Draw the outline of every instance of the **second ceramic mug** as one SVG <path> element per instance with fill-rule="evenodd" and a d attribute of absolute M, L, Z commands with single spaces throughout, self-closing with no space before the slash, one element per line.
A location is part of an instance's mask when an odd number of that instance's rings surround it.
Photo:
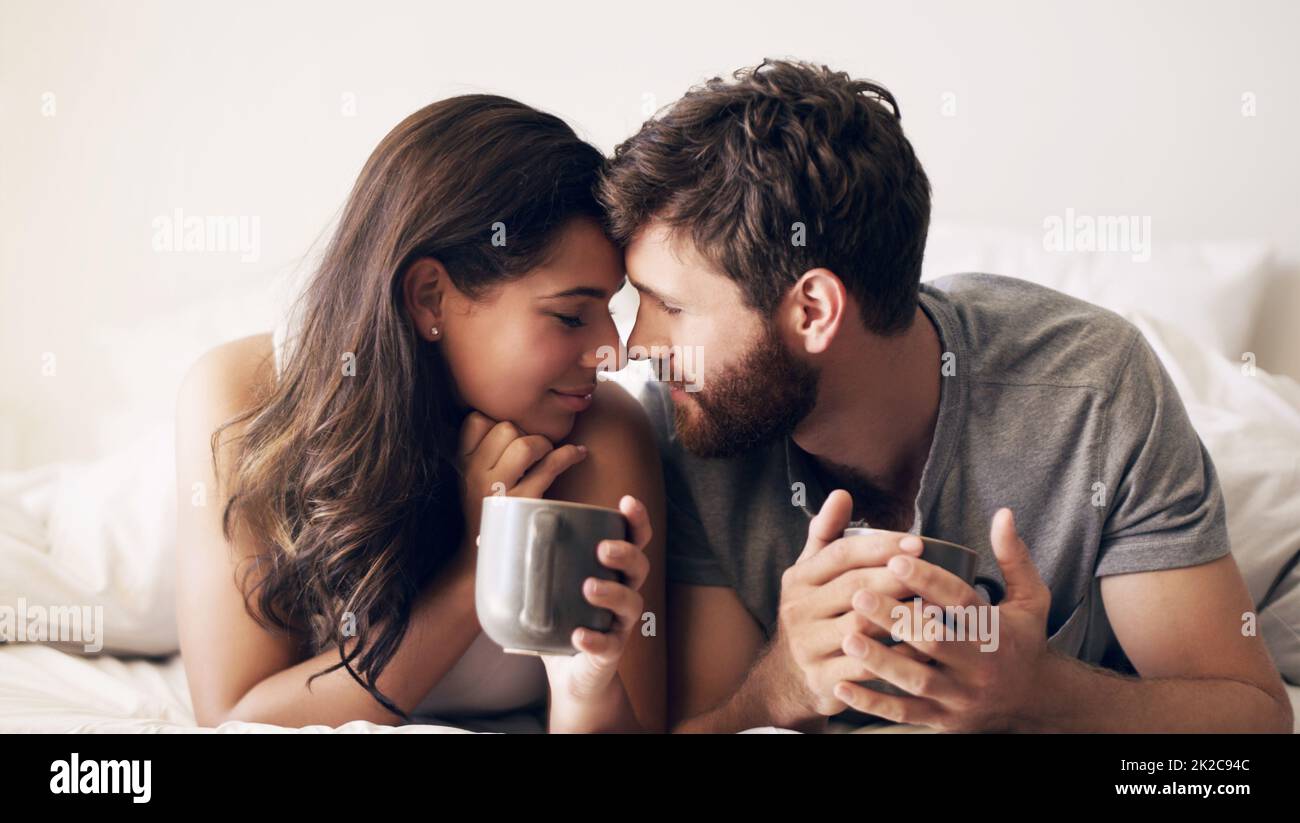
<path fill-rule="evenodd" d="M 626 540 L 627 522 L 619 510 L 565 501 L 496 495 L 483 498 L 476 568 L 475 603 L 480 624 L 489 637 L 509 653 L 576 655 L 570 636 L 578 626 L 604 632 L 612 627 L 613 612 L 588 602 L 582 590 L 588 576 L 623 582 L 621 573 L 600 563 L 596 548 L 603 539 Z"/>
<path fill-rule="evenodd" d="M 999 581 L 975 574 L 978 562 L 978 554 L 970 548 L 939 539 L 916 535 L 925 544 L 920 558 L 952 573 L 977 589 L 982 589 L 990 604 L 997 605 L 1005 593 Z M 864 681 L 860 684 L 893 695 L 906 694 L 891 683 L 878 680 Z M 864 535 L 887 530 L 861 527 L 851 527 L 844 530 L 844 536 Z M 899 643 L 891 635 L 879 640 L 888 647 Z"/>
<path fill-rule="evenodd" d="M 977 589 L 983 589 L 990 603 L 996 605 L 1002 598 L 1004 591 L 1000 583 L 996 580 L 975 574 L 978 563 L 978 554 L 972 549 L 955 543 L 913 534 L 925 544 L 920 558 L 952 573 Z M 843 533 L 844 537 L 887 531 L 866 527 L 849 527 Z M 889 638 L 888 643 L 896 642 Z"/>

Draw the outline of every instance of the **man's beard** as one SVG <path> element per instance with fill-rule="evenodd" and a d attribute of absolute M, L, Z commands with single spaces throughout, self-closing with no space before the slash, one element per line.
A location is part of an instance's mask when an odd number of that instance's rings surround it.
<path fill-rule="evenodd" d="M 766 326 L 759 342 L 725 373 L 708 375 L 701 390 L 690 394 L 691 399 L 674 402 L 674 419 L 678 440 L 692 453 L 701 457 L 730 457 L 790 434 L 815 406 L 819 371 L 796 359 L 785 346 L 771 326 Z M 691 415 L 684 406 L 693 401 L 698 409 Z"/>

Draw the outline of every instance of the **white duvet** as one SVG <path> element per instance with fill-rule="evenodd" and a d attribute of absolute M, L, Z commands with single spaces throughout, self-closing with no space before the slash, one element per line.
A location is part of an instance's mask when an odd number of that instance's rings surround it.
<path fill-rule="evenodd" d="M 172 562 L 176 502 L 171 430 L 160 430 L 95 463 L 50 465 L 24 472 L 0 474 L 0 610 L 35 609 L 70 605 L 101 618 L 102 634 L 88 643 L 95 621 L 90 619 L 73 643 L 11 642 L 0 646 L 0 732 L 223 732 L 464 733 L 456 724 L 423 723 L 391 728 L 358 720 L 333 729 L 321 725 L 300 730 L 230 721 L 214 730 L 196 728 L 177 647 Z M 1253 374 L 1153 317 L 1130 314 L 1163 360 L 1215 462 L 1227 501 L 1234 552 L 1260 613 L 1259 626 L 1278 665 L 1290 684 L 1300 684 L 1300 569 L 1294 562 L 1300 550 L 1300 383 L 1258 371 Z M 502 731 L 538 731 L 537 721 L 515 716 L 487 729 Z M 1300 709 L 1300 685 L 1290 685 L 1293 703 Z"/>

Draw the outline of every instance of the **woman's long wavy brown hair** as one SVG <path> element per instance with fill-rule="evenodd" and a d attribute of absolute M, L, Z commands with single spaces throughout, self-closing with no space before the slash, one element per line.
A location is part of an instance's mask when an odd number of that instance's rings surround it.
<path fill-rule="evenodd" d="M 262 627 L 286 632 L 314 654 L 335 645 L 341 659 L 307 681 L 343 666 L 385 708 L 409 722 L 410 717 L 374 686 L 406 634 L 414 600 L 461 546 L 465 527 L 456 445 L 463 416 L 441 348 L 420 338 L 405 311 L 400 284 L 408 265 L 424 257 L 439 259 L 455 286 L 473 299 L 545 262 L 565 224 L 578 216 L 603 221 L 594 190 L 604 157 L 560 119 L 505 97 L 475 94 L 441 100 L 408 116 L 383 139 L 365 163 L 319 265 L 294 307 L 301 319 L 298 334 L 285 341 L 278 380 L 266 396 L 212 433 L 214 468 L 225 429 L 247 422 L 233 444 L 229 491 L 223 512 L 223 534 L 231 542 L 238 529 L 263 544 L 239 582 L 246 606 Z M 508 244 L 493 245 L 495 223 L 507 226 Z"/>

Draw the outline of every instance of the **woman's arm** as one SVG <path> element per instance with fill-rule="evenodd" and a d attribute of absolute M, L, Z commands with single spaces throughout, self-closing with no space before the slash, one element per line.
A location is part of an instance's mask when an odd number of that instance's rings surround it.
<path fill-rule="evenodd" d="M 585 445 L 588 449 L 588 459 L 555 480 L 546 497 L 617 508 L 623 495 L 632 495 L 645 506 L 654 535 L 643 551 L 649 562 L 649 575 L 639 591 L 644 599 L 644 619 L 631 631 L 619 667 L 619 678 L 642 729 L 659 733 L 667 730 L 667 635 L 662 622 L 665 618 L 665 506 L 661 464 L 652 429 L 641 405 L 616 383 L 605 381 L 598 383 L 591 407 L 577 418 L 574 429 L 565 442 Z"/>
<path fill-rule="evenodd" d="M 474 609 L 473 576 L 441 574 L 422 594 L 412 612 L 406 635 L 376 681 L 379 690 L 408 714 L 457 662 L 481 630 Z M 342 668 L 314 680 L 309 691 L 306 679 L 341 660 L 338 650 L 333 648 L 258 681 L 225 715 L 225 719 L 293 727 L 321 724 L 333 727 L 358 719 L 386 725 L 399 725 L 403 719 L 383 707 Z M 349 651 L 357 645 L 354 639 L 344 645 Z"/>
<path fill-rule="evenodd" d="M 177 618 L 182 652 L 196 719 L 200 726 L 214 726 L 231 719 L 295 727 L 317 724 L 334 726 L 357 719 L 390 725 L 401 721 L 341 668 L 315 679 L 308 690 L 307 678 L 341 659 L 336 648 L 304 660 L 296 638 L 266 630 L 249 615 L 235 578 L 237 562 L 241 575 L 258 553 L 259 541 L 240 532 L 232 545 L 221 533 L 221 515 L 228 487 L 213 476 L 209 437 L 218 425 L 254 403 L 256 385 L 271 378 L 264 370 L 271 350 L 269 334 L 224 343 L 203 356 L 189 369 L 179 392 L 176 413 L 178 508 L 177 573 Z M 481 630 L 474 610 L 472 567 L 462 562 L 435 580 L 415 606 L 407 634 L 375 685 L 398 706 L 409 713 L 459 659 Z M 223 471 L 230 465 L 232 451 L 223 443 L 220 460 Z M 237 425 L 223 432 L 223 442 L 241 433 Z"/>

